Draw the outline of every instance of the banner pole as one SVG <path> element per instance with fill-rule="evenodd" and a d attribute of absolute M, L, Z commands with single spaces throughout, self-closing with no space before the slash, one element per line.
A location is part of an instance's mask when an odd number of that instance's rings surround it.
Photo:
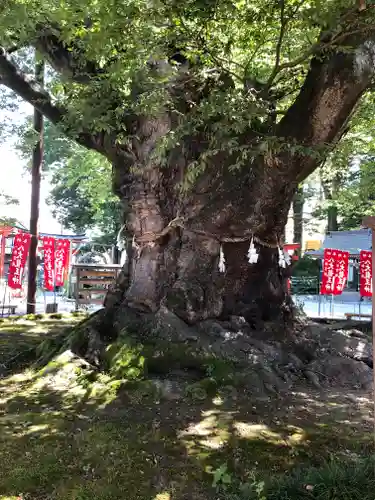
<path fill-rule="evenodd" d="M 53 250 L 54 260 L 53 279 L 53 285 L 54 297 L 53 310 L 55 313 L 56 309 L 56 240 L 57 239 L 53 238 Z"/>
<path fill-rule="evenodd" d="M 375 272 L 374 274 L 375 266 L 375 216 L 369 216 L 364 218 L 362 225 L 367 228 L 371 229 L 372 241 L 371 249 L 372 251 L 371 261 L 372 263 L 372 287 L 374 292 L 375 288 Z M 373 351 L 373 360 L 375 360 L 375 298 L 372 292 L 372 329 Z M 374 441 L 375 439 L 375 370 L 373 370 L 373 394 L 374 412 L 373 416 L 374 422 Z"/>
<path fill-rule="evenodd" d="M 6 297 L 7 283 L 6 281 L 4 284 L 4 292 L 2 306 L 2 312 L 1 316 L 4 317 L 5 301 Z"/>

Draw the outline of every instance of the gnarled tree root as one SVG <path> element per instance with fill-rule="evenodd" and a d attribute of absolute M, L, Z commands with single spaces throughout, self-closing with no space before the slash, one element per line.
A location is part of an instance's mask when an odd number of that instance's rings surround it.
<path fill-rule="evenodd" d="M 296 321 L 293 331 L 282 341 L 272 338 L 273 325 L 269 324 L 263 331 L 253 331 L 242 317 L 232 317 L 227 321 L 207 320 L 193 326 L 188 325 L 169 310 L 163 307 L 153 314 L 140 313 L 131 309 L 123 309 L 113 312 L 103 309 L 76 327 L 65 341 L 64 347 L 69 348 L 99 370 L 108 371 L 119 378 L 146 376 L 209 378 L 221 383 L 245 386 L 253 392 L 279 392 L 307 382 L 317 387 L 336 386 L 369 390 L 372 384 L 372 350 L 369 340 L 359 331 L 336 331 L 303 319 Z"/>

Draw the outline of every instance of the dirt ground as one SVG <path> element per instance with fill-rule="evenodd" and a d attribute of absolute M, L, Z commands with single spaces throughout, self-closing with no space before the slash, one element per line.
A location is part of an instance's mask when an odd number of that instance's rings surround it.
<path fill-rule="evenodd" d="M 27 356 L 6 364 L 21 348 L 25 350 L 50 334 L 51 329 L 56 333 L 77 319 L 20 322 L 3 322 L 0 326 L 0 349 L 2 366 L 8 366 L 0 378 L 0 454 L 2 461 L 0 472 L 0 498 L 84 500 L 88 499 L 169 500 L 207 500 L 220 498 L 221 487 L 226 483 L 243 482 L 284 472 L 305 465 L 319 465 L 330 457 L 355 457 L 373 452 L 372 410 L 371 395 L 363 392 L 333 391 L 320 392 L 306 385 L 287 394 L 271 394 L 255 399 L 249 390 L 230 387 L 220 390 L 213 396 L 194 397 L 186 390 L 183 397 L 175 397 L 172 391 L 164 397 L 156 394 L 144 384 L 126 384 L 103 391 L 84 382 L 77 383 L 79 369 L 67 371 L 63 377 L 36 371 L 27 366 Z"/>

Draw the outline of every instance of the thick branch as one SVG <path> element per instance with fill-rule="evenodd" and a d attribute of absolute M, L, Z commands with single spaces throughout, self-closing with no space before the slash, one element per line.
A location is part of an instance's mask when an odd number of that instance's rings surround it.
<path fill-rule="evenodd" d="M 22 72 L 18 68 L 1 47 L 0 49 L 0 83 L 6 86 L 39 111 L 49 120 L 56 125 L 62 125 L 66 115 L 66 111 L 53 104 L 50 95 L 34 80 L 30 78 Z M 73 138 L 82 145 L 88 148 L 103 152 L 102 138 L 89 133 L 81 132 Z"/>
<path fill-rule="evenodd" d="M 30 103 L 52 122 L 56 124 L 62 121 L 63 116 L 61 111 L 52 104 L 50 97 L 46 91 L 34 80 L 23 74 L 11 60 L 7 55 L 3 49 L 0 49 L 0 73 L 1 83 L 5 85 L 16 93 L 26 101 Z"/>
<path fill-rule="evenodd" d="M 317 57 L 312 59 L 308 74 L 299 94 L 295 101 L 279 124 L 277 134 L 285 140 L 307 148 L 315 148 L 319 149 L 335 143 L 346 125 L 359 99 L 371 83 L 375 74 L 374 62 L 375 58 L 375 28 L 368 24 L 366 30 L 353 30 L 353 18 L 347 27 L 346 38 L 343 29 L 340 34 L 341 43 L 347 48 L 344 52 L 333 48 L 328 52 L 320 53 Z M 315 169 L 319 159 L 307 153 L 296 155 L 289 164 L 292 175 L 301 181 Z M 367 16 L 367 11 L 355 15 L 362 20 L 362 16 Z"/>
<path fill-rule="evenodd" d="M 37 49 L 48 61 L 55 70 L 63 76 L 71 80 L 81 83 L 88 83 L 93 79 L 105 73 L 104 68 L 99 68 L 95 62 L 88 60 L 82 55 L 82 51 L 79 46 L 79 42 L 72 42 L 68 47 L 60 38 L 58 28 L 50 29 L 42 28 L 34 44 Z"/>

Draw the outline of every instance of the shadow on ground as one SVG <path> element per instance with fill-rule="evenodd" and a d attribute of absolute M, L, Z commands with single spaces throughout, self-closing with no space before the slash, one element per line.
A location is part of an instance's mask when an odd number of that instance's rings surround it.
<path fill-rule="evenodd" d="M 2 401 L 0 442 L 2 462 L 0 474 L 0 495 L 11 498 L 22 493 L 24 498 L 89 499 L 121 499 L 160 500 L 211 499 L 218 498 L 212 486 L 214 472 L 226 463 L 231 477 L 245 482 L 255 474 L 272 474 L 289 470 L 301 464 L 319 464 L 332 453 L 351 456 L 372 451 L 372 438 L 369 419 L 369 401 L 357 395 L 332 394 L 328 397 L 315 393 L 294 393 L 285 398 L 272 397 L 267 401 L 252 401 L 247 393 L 224 394 L 199 402 L 186 399 L 175 401 L 158 401 L 155 396 L 133 386 L 131 390 L 122 389 L 119 394 L 93 394 L 91 389 L 77 388 L 63 389 L 39 384 L 39 377 L 29 373 L 2 379 L 0 387 Z"/>
<path fill-rule="evenodd" d="M 372 406 L 368 394 L 339 392 L 321 393 L 309 388 L 287 394 L 254 398 L 250 392 L 229 387 L 201 400 L 194 399 L 188 390 L 179 398 L 160 397 L 150 383 L 112 384 L 88 383 L 87 379 L 80 377 L 80 369 L 74 367 L 64 371 L 57 364 L 38 372 L 27 367 L 27 362 L 13 367 L 0 380 L 0 452 L 2 460 L 0 471 L 0 498 L 6 499 L 107 500 L 210 500 L 228 498 L 213 488 L 214 476 L 220 486 L 223 478 L 216 472 L 226 465 L 230 482 L 246 482 L 252 477 L 272 475 L 292 470 L 301 465 L 319 465 L 333 453 L 338 457 L 352 457 L 373 453 L 371 413 Z M 13 330 L 0 325 L 0 347 L 3 357 L 13 355 L 22 342 L 29 347 L 45 336 L 43 324 L 35 324 Z M 59 324 L 56 333 L 67 325 Z"/>
<path fill-rule="evenodd" d="M 83 316 L 77 316 L 67 315 L 57 319 L 50 318 L 52 316 L 44 315 L 46 316 L 36 320 L 29 320 L 24 317 L 17 317 L 9 319 L 0 318 L 0 376 L 9 375 L 18 372 L 35 360 L 35 350 L 44 339 L 52 339 L 79 322 Z"/>

